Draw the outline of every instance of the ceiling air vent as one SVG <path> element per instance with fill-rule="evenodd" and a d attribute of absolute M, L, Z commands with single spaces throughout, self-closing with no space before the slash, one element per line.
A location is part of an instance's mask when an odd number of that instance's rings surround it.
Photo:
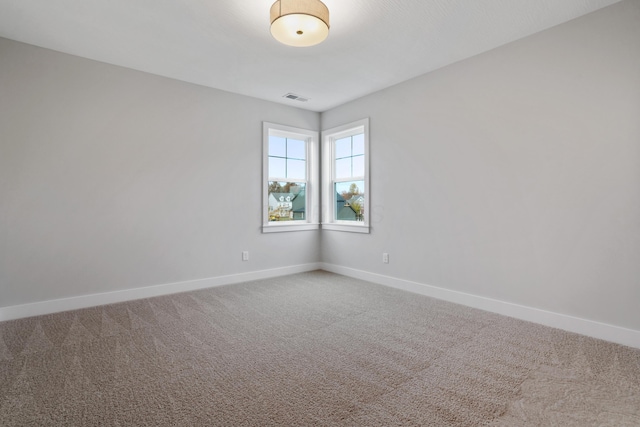
<path fill-rule="evenodd" d="M 292 93 L 288 93 L 284 95 L 283 96 L 283 97 L 288 99 L 295 100 L 302 102 L 306 102 L 310 99 L 308 98 L 302 97 L 298 95 Z"/>

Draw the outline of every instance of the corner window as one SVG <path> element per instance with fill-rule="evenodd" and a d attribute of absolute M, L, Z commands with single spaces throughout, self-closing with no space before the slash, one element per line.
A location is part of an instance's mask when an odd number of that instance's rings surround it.
<path fill-rule="evenodd" d="M 313 131 L 264 122 L 263 127 L 263 155 L 264 159 L 263 168 L 263 232 L 292 231 L 315 229 L 319 228 L 317 210 L 319 193 L 316 189 L 318 177 L 317 157 L 318 143 L 318 133 Z"/>
<path fill-rule="evenodd" d="M 368 166 L 368 149 L 369 119 L 364 119 L 353 123 L 327 130 L 322 132 L 323 146 L 323 204 L 322 229 L 369 233 L 369 216 L 370 196 Z"/>

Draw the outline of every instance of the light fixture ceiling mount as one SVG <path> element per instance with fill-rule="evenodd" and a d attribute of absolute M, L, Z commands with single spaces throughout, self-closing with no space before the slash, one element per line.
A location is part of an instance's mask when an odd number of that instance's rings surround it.
<path fill-rule="evenodd" d="M 320 43 L 325 40 L 328 35 L 329 29 L 329 11 L 326 5 L 320 0 L 277 0 L 272 6 L 270 11 L 271 33 L 275 39 L 284 44 L 297 47 L 303 47 L 312 46 Z"/>

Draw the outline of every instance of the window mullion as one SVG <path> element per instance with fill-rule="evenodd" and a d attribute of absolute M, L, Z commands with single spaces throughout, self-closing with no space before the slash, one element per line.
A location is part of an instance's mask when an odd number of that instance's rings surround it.
<path fill-rule="evenodd" d="M 364 181 L 366 177 L 362 176 L 354 176 L 352 177 L 342 178 L 338 179 L 334 179 L 333 182 L 336 183 L 348 182 L 355 181 Z"/>

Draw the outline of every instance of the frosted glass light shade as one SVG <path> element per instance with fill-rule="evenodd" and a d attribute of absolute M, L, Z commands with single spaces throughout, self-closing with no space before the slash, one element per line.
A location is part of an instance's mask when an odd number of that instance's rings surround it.
<path fill-rule="evenodd" d="M 271 33 L 275 39 L 284 44 L 292 46 L 301 47 L 313 46 L 320 43 L 328 36 L 329 28 L 329 11 L 325 4 L 318 0 L 278 0 L 272 5 L 270 13 L 271 23 Z"/>

